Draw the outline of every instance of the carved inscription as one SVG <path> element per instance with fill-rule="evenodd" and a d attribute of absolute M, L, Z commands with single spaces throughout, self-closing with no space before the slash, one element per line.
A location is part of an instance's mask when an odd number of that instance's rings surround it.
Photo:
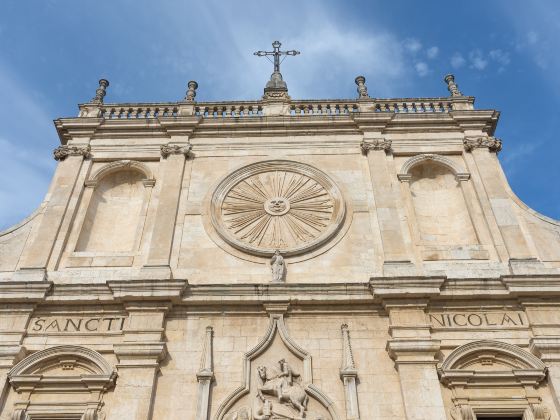
<path fill-rule="evenodd" d="M 112 316 L 100 316 L 96 317 L 41 317 L 33 318 L 27 330 L 31 333 L 67 333 L 80 332 L 84 333 L 115 332 L 122 331 L 126 317 Z"/>
<path fill-rule="evenodd" d="M 524 316 L 521 312 L 457 312 L 455 313 L 433 313 L 429 314 L 429 318 L 432 328 L 501 328 L 525 326 L 528 325 Z"/>

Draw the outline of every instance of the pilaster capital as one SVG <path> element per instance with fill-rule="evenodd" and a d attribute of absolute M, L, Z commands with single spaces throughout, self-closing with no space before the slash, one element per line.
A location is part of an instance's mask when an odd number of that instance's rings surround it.
<path fill-rule="evenodd" d="M 71 146 L 67 145 L 63 145 L 58 147 L 53 150 L 54 159 L 58 161 L 63 161 L 69 156 L 81 156 L 85 158 L 91 157 L 91 149 L 89 145 Z"/>
<path fill-rule="evenodd" d="M 131 343 L 114 344 L 113 349 L 119 360 L 119 367 L 158 367 L 160 361 L 164 359 L 167 353 L 166 344 L 163 342 L 129 342 Z"/>
<path fill-rule="evenodd" d="M 165 159 L 169 156 L 175 154 L 181 154 L 187 157 L 192 156 L 192 144 L 188 143 L 182 144 L 173 144 L 167 143 L 169 144 L 161 145 L 160 148 L 161 152 L 161 156 Z"/>
<path fill-rule="evenodd" d="M 365 139 L 361 142 L 360 146 L 363 154 L 366 155 L 372 150 L 383 150 L 386 152 L 391 152 L 392 141 L 387 139 L 381 138 L 376 138 L 374 139 Z"/>
<path fill-rule="evenodd" d="M 489 151 L 497 153 L 502 150 L 502 142 L 500 139 L 490 136 L 481 136 L 477 137 L 466 137 L 463 141 L 464 147 L 467 152 L 471 152 L 477 148 L 488 148 Z"/>
<path fill-rule="evenodd" d="M 387 344 L 386 349 L 390 357 L 394 360 L 396 364 L 435 364 L 439 361 L 435 358 L 440 349 L 441 345 L 441 340 L 424 338 L 426 339 L 393 339 L 388 341 Z"/>

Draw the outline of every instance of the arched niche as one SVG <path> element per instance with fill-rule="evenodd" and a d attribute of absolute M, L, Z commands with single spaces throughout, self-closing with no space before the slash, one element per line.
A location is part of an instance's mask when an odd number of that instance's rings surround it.
<path fill-rule="evenodd" d="M 438 371 L 442 385 L 451 390 L 452 398 L 451 418 L 458 420 L 475 420 L 479 416 L 521 416 L 525 419 L 545 420 L 549 418 L 548 408 L 543 405 L 543 389 L 546 382 L 547 369 L 543 362 L 532 354 L 515 345 L 491 340 L 482 340 L 469 343 L 455 349 L 444 361 Z"/>
<path fill-rule="evenodd" d="M 86 187 L 75 226 L 77 231 L 73 246 L 74 258 L 90 259 L 95 266 L 95 257 L 114 256 L 112 260 L 115 265 L 132 265 L 132 259 L 137 252 L 139 248 L 148 206 L 155 181 L 152 171 L 146 164 L 140 162 L 128 160 L 121 160 L 104 165 L 94 173 L 85 183 Z M 83 266 L 85 261 L 79 261 L 78 265 Z"/>
<path fill-rule="evenodd" d="M 433 154 L 423 154 L 412 157 L 403 164 L 401 172 L 398 176 L 401 181 L 406 183 L 410 202 L 411 218 L 416 236 L 417 245 L 423 248 L 422 253 L 425 260 L 454 259 L 484 259 L 488 258 L 487 252 L 481 251 L 479 236 L 472 219 L 473 197 L 469 195 L 465 185 L 470 178 L 469 174 L 456 162 L 444 156 Z"/>
<path fill-rule="evenodd" d="M 271 313 L 268 330 L 258 345 L 243 356 L 243 370 L 242 385 L 233 391 L 219 406 L 214 420 L 266 419 L 268 415 L 280 416 L 272 418 L 302 418 L 290 400 L 288 394 L 293 395 L 294 401 L 301 402 L 305 409 L 303 414 L 305 419 L 312 420 L 340 420 L 332 400 L 313 383 L 311 359 L 311 355 L 294 342 L 287 331 L 282 314 Z M 292 386 L 287 388 L 286 399 L 280 399 L 275 393 L 275 379 L 282 380 L 276 375 L 282 370 L 278 364 L 280 360 L 286 361 L 290 367 L 290 375 L 293 379 Z M 259 386 L 267 389 L 261 392 L 265 402 L 258 398 Z"/>
<path fill-rule="evenodd" d="M 52 347 L 35 353 L 25 358 L 13 367 L 8 374 L 8 379 L 12 387 L 17 394 L 12 413 L 12 419 L 22 419 L 28 420 L 50 418 L 60 418 L 82 420 L 98 420 L 103 404 L 103 395 L 114 386 L 117 376 L 116 372 L 100 353 L 84 347 L 67 345 Z"/>

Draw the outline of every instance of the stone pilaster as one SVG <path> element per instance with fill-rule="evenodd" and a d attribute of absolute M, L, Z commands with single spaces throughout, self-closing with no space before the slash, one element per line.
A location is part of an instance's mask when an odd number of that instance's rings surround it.
<path fill-rule="evenodd" d="M 201 361 L 200 369 L 197 373 L 198 389 L 197 410 L 195 420 L 208 420 L 209 416 L 209 409 L 211 385 L 214 378 L 213 367 L 213 351 L 212 347 L 213 331 L 212 327 L 208 326 L 206 329 L 204 345 Z"/>
<path fill-rule="evenodd" d="M 440 341 L 432 339 L 430 335 L 430 326 L 426 319 L 425 309 L 426 305 L 423 301 L 413 302 L 386 302 L 385 306 L 389 313 L 391 337 L 387 344 L 388 355 L 393 359 L 398 371 L 407 420 L 423 420 L 427 419 L 442 420 L 447 420 L 436 367 L 437 360 L 436 356 L 440 348 Z"/>
<path fill-rule="evenodd" d="M 190 155 L 192 146 L 188 143 L 180 144 L 169 144 L 161 146 L 160 176 L 161 180 L 158 203 L 153 231 L 147 261 L 143 269 L 160 270 L 162 277 L 171 278 L 171 270 L 169 264 L 179 201 L 181 190 L 181 185 L 185 168 L 185 162 Z"/>
<path fill-rule="evenodd" d="M 350 339 L 348 325 L 344 324 L 341 327 L 343 342 L 343 355 L 342 366 L 340 372 L 340 376 L 344 386 L 345 394 L 346 416 L 346 420 L 359 420 L 360 418 L 358 399 L 357 386 L 358 373 L 354 361 Z"/>
<path fill-rule="evenodd" d="M 483 181 L 484 187 L 495 219 L 509 255 L 510 260 L 530 260 L 535 258 L 521 228 L 521 223 L 512 205 L 511 199 L 506 188 L 506 181 L 495 154 L 501 150 L 502 144 L 500 140 L 492 137 L 484 136 L 471 136 L 464 139 L 465 152 L 471 153 L 477 170 Z"/>
<path fill-rule="evenodd" d="M 114 349 L 119 361 L 117 365 L 119 378 L 116 390 L 119 396 L 120 402 L 112 414 L 114 418 L 121 420 L 151 420 L 159 364 L 166 354 L 166 348 L 163 338 L 165 316 L 171 305 L 154 302 L 129 302 L 126 307 L 129 316 L 127 325 L 123 331 L 124 335 L 123 343 L 114 345 Z"/>
<path fill-rule="evenodd" d="M 383 138 L 364 138 L 361 147 L 363 154 L 367 157 L 380 231 L 384 256 L 384 270 L 389 266 L 403 266 L 397 274 L 414 274 L 414 269 L 411 260 L 411 251 L 405 242 L 399 210 L 398 198 L 399 185 L 389 163 L 391 159 L 391 141 Z"/>
<path fill-rule="evenodd" d="M 15 279 L 22 280 L 41 281 L 46 279 L 46 270 L 58 234 L 65 217 L 70 199 L 76 183 L 84 158 L 89 157 L 90 149 L 88 144 L 78 146 L 62 146 L 54 150 L 55 159 L 59 161 L 55 174 L 47 195 L 48 199 L 39 225 L 33 241 L 27 245 L 23 252 L 19 270 L 14 275 Z"/>

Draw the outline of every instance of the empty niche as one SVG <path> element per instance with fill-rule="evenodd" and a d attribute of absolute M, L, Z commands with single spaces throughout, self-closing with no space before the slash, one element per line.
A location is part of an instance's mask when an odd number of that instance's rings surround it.
<path fill-rule="evenodd" d="M 411 176 L 410 183 L 413 204 L 419 231 L 421 245 L 428 246 L 444 246 L 471 245 L 479 243 L 477 238 L 460 185 L 451 169 L 445 166 L 432 161 L 427 161 L 413 167 L 409 172 Z"/>
<path fill-rule="evenodd" d="M 97 184 L 91 198 L 75 251 L 98 252 L 133 252 L 137 247 L 140 231 L 139 227 L 143 218 L 144 194 L 145 187 L 143 181 L 147 177 L 143 173 L 130 169 L 126 169 L 110 173 L 103 177 Z"/>

